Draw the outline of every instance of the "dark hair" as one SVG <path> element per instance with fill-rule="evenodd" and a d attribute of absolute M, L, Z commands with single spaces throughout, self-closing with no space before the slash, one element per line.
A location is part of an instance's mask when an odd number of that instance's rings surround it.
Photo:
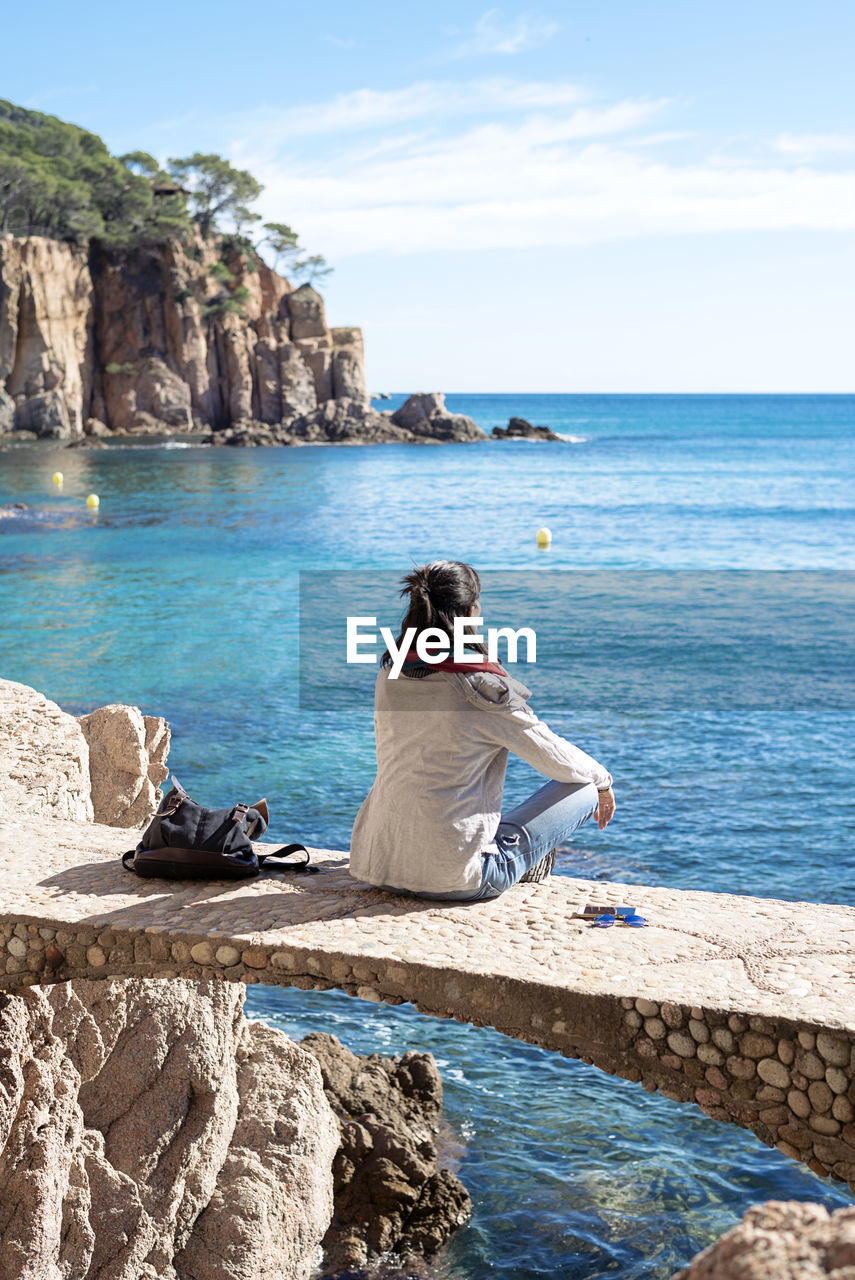
<path fill-rule="evenodd" d="M 440 560 L 416 568 L 402 578 L 401 597 L 409 596 L 409 603 L 396 643 L 399 648 L 408 628 L 416 628 L 416 639 L 426 629 L 435 628 L 443 632 L 453 644 L 453 622 L 455 617 L 466 616 L 479 598 L 481 589 L 480 579 L 474 568 L 463 562 Z M 483 643 L 472 640 L 467 643 L 467 648 L 486 655 L 487 650 Z M 387 649 L 381 660 L 381 666 L 389 667 L 393 659 Z"/>

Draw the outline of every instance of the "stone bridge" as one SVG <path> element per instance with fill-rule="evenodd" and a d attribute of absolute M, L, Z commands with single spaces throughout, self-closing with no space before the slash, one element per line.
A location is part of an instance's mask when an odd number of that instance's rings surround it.
<path fill-rule="evenodd" d="M 596 1066 L 681 1102 L 693 1102 L 714 1119 L 738 1123 L 818 1173 L 855 1184 L 855 909 L 553 877 L 542 885 L 520 885 L 495 902 L 452 906 L 387 895 L 350 879 L 342 852 L 315 851 L 320 873 L 311 877 L 267 873 L 256 881 L 223 883 L 144 881 L 123 870 L 117 857 L 129 842 L 129 832 L 96 824 L 33 818 L 0 823 L 0 988 L 8 990 L 74 978 L 193 977 L 343 991 L 367 1001 L 410 1002 L 423 1013 L 484 1026 Z M 636 906 L 650 921 L 648 929 L 596 929 L 576 915 L 589 903 Z"/>

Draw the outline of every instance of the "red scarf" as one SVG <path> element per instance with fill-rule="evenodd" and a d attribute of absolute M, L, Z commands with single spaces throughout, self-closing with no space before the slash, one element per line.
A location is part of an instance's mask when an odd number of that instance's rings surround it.
<path fill-rule="evenodd" d="M 424 663 L 415 649 L 407 652 L 402 668 L 404 674 L 423 673 L 427 674 L 432 671 L 441 671 L 467 673 L 479 671 L 504 676 L 508 674 L 500 665 L 480 656 L 473 661 L 457 662 L 451 657 L 444 658 L 439 662 Z"/>

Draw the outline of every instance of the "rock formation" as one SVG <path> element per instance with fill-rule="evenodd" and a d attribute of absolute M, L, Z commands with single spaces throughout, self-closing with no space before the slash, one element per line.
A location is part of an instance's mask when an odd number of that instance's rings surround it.
<path fill-rule="evenodd" d="M 161 717 L 143 716 L 138 708 L 113 703 L 77 720 L 27 685 L 0 679 L 0 811 L 45 815 L 77 821 L 95 821 L 117 827 L 141 827 L 147 823 L 159 801 L 158 785 L 167 775 L 165 764 L 170 738 L 169 726 Z"/>
<path fill-rule="evenodd" d="M 216 442 L 234 445 L 282 445 L 312 443 L 346 443 L 350 444 L 467 442 L 487 439 L 485 433 L 467 415 L 451 414 L 445 409 L 444 394 L 413 394 L 396 413 L 379 412 L 364 400 L 344 397 L 328 400 L 314 409 L 278 426 L 254 421 L 239 422 L 216 438 Z"/>
<path fill-rule="evenodd" d="M 140 827 L 147 823 L 157 807 L 160 798 L 159 785 L 167 776 L 165 761 L 169 751 L 170 731 L 166 721 L 159 717 L 143 716 L 138 708 L 121 704 L 111 704 L 80 718 L 79 723 L 89 747 L 89 770 L 94 820 L 109 826 Z"/>
<path fill-rule="evenodd" d="M 412 433 L 415 438 L 423 438 L 441 441 L 457 441 L 486 439 L 486 435 L 473 420 L 465 415 L 449 413 L 445 406 L 445 396 L 440 393 L 418 394 L 412 395 L 397 411 L 390 415 L 391 421 L 396 425 Z"/>
<path fill-rule="evenodd" d="M 335 1214 L 324 1241 L 326 1271 L 332 1275 L 372 1265 L 388 1252 L 400 1257 L 434 1254 L 456 1228 L 471 1216 L 471 1199 L 452 1171 L 437 1168 L 437 1135 L 442 1105 L 442 1083 L 433 1056 L 410 1051 L 399 1059 L 354 1055 L 332 1035 L 313 1033 L 301 1042 L 320 1062 L 326 1095 L 341 1122 L 342 1142 L 334 1164 Z"/>
<path fill-rule="evenodd" d="M 526 438 L 540 440 L 558 441 L 562 438 L 546 426 L 533 426 L 529 421 L 519 417 L 511 417 L 506 428 L 495 426 L 492 431 L 492 438 L 497 439 L 513 439 Z"/>
<path fill-rule="evenodd" d="M 94 241 L 86 248 L 42 237 L 0 236 L 0 433 L 14 430 L 62 440 L 116 433 L 219 431 L 243 420 L 278 426 L 337 398 L 366 403 L 362 341 L 358 328 L 327 328 L 322 299 L 308 284 L 296 290 L 255 255 L 239 254 L 224 241 L 197 241 L 184 247 L 175 240 L 155 248 L 110 251 Z"/>
<path fill-rule="evenodd" d="M 851 1280 L 855 1273 L 855 1207 L 846 1207 L 830 1214 L 824 1206 L 810 1203 L 772 1201 L 749 1209 L 738 1225 L 693 1259 L 689 1266 L 675 1275 L 672 1280 L 825 1280 Z"/>
<path fill-rule="evenodd" d="M 0 814 L 48 815 L 80 822 L 93 820 L 88 744 L 78 722 L 56 704 L 28 686 L 0 679 Z"/>
<path fill-rule="evenodd" d="M 71 982 L 0 999 L 0 1276 L 25 1280 L 254 1280 L 258 1277 L 307 1280 L 332 1212 L 332 1165 L 339 1142 L 338 1126 L 325 1097 L 316 1060 L 280 1033 L 242 1017 L 243 988 L 235 984 L 175 981 Z"/>

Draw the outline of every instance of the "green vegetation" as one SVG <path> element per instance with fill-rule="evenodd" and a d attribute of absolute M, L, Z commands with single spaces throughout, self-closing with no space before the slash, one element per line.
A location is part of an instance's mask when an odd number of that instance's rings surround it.
<path fill-rule="evenodd" d="M 222 261 L 218 261 L 208 266 L 208 274 L 220 283 L 228 285 L 232 283 L 234 278 L 226 263 Z"/>
<path fill-rule="evenodd" d="M 151 176 L 112 156 L 98 136 L 48 115 L 23 109 L 0 99 L 0 233 L 35 234 L 80 241 L 96 237 L 113 246 L 161 242 L 170 237 L 184 238 L 192 230 L 180 194 L 156 196 Z"/>
<path fill-rule="evenodd" d="M 109 374 L 133 374 L 136 370 L 136 366 L 134 362 L 128 362 L 120 363 L 110 362 L 105 367 L 105 372 Z"/>
<path fill-rule="evenodd" d="M 39 235 L 81 243 L 96 239 L 110 247 L 152 246 L 176 238 L 185 243 L 187 255 L 200 260 L 200 248 L 191 242 L 194 225 L 205 240 L 219 239 L 220 253 L 235 253 L 249 272 L 257 270 L 256 254 L 266 247 L 273 256 L 274 265 L 296 280 L 313 282 L 332 271 L 321 255 L 305 255 L 292 228 L 283 223 L 263 223 L 264 236 L 254 241 L 250 234 L 262 218 L 251 208 L 264 190 L 254 177 L 216 154 L 195 153 L 187 158 L 169 158 L 164 169 L 152 155 L 139 150 L 114 158 L 97 135 L 52 116 L 22 108 L 0 98 L 0 234 Z M 239 289 L 229 289 L 232 273 L 223 261 L 210 272 L 224 287 L 217 299 L 205 305 L 227 310 L 240 309 Z"/>
<path fill-rule="evenodd" d="M 239 235 L 245 225 L 261 220 L 261 216 L 249 210 L 248 204 L 258 199 L 263 188 L 247 171 L 235 169 L 226 159 L 214 154 L 195 153 L 192 157 L 169 159 L 167 167 L 169 173 L 187 194 L 190 211 L 204 238 L 208 238 L 219 226 L 223 218 L 230 219 Z"/>

